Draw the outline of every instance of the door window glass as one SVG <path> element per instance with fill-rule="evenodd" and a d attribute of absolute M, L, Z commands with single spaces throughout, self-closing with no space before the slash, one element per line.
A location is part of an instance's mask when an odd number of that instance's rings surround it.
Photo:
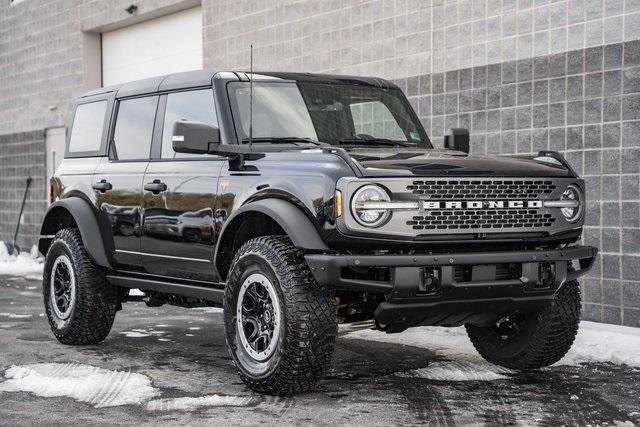
<path fill-rule="evenodd" d="M 111 157 L 120 160 L 140 160 L 149 158 L 156 112 L 158 96 L 122 100 L 119 104 L 113 140 L 111 147 Z"/>
<path fill-rule="evenodd" d="M 186 120 L 202 122 L 212 125 L 218 126 L 214 103 L 213 94 L 211 89 L 171 93 L 167 97 L 163 129 L 162 146 L 162 158 L 194 157 L 192 154 L 182 153 L 177 153 L 173 150 L 172 143 L 172 137 L 174 122 L 181 120 Z"/>

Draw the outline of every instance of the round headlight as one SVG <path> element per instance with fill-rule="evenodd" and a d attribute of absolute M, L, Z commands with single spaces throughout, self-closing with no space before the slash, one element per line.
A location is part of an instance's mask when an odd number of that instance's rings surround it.
<path fill-rule="evenodd" d="M 561 196 L 561 200 L 569 201 L 573 201 L 577 202 L 577 205 L 573 207 L 564 207 L 560 209 L 563 215 L 568 222 L 574 222 L 579 219 L 582 213 L 583 200 L 581 191 L 576 185 L 570 184 L 566 189 Z"/>
<path fill-rule="evenodd" d="M 366 227 L 377 227 L 381 225 L 388 219 L 390 212 L 388 209 L 373 209 L 367 206 L 368 203 L 383 202 L 389 202 L 390 198 L 387 192 L 377 185 L 365 185 L 356 191 L 351 202 L 351 206 L 352 212 L 357 222 Z"/>

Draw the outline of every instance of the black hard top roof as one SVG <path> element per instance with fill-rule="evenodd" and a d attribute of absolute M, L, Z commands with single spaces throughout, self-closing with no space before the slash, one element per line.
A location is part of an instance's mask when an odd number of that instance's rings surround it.
<path fill-rule="evenodd" d="M 123 97 L 156 92 L 210 85 L 214 77 L 248 82 L 250 73 L 244 72 L 219 72 L 208 70 L 198 70 L 160 76 L 99 88 L 83 93 L 80 98 L 116 92 L 118 97 Z M 285 80 L 335 84 L 350 84 L 392 88 L 398 88 L 395 84 L 381 78 L 341 75 L 283 72 L 253 72 L 254 81 L 275 80 Z"/>

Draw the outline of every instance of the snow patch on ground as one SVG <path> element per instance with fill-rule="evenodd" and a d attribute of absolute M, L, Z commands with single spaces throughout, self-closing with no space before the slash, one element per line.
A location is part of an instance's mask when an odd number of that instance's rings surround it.
<path fill-rule="evenodd" d="M 640 367 L 640 328 L 636 328 L 582 321 L 576 340 L 569 352 L 557 365 L 575 365 L 592 362 L 609 362 L 620 365 L 627 365 L 633 367 Z M 378 331 L 368 330 L 353 331 L 345 336 L 349 338 L 371 340 L 412 346 L 429 349 L 456 361 L 482 362 L 481 358 L 477 353 L 469 340 L 463 327 L 450 328 L 440 327 L 417 327 L 398 334 L 386 334 Z"/>
<path fill-rule="evenodd" d="M 16 327 L 18 324 L 14 322 L 0 322 L 0 329 L 8 329 Z"/>
<path fill-rule="evenodd" d="M 160 396 L 160 390 L 154 387 L 150 379 L 142 374 L 120 371 L 113 371 L 92 366 L 73 363 L 42 363 L 27 365 L 15 365 L 5 371 L 5 381 L 0 383 L 0 392 L 27 392 L 43 397 L 69 397 L 81 402 L 87 403 L 97 408 L 127 405 L 144 405 L 147 410 L 154 411 L 193 410 L 203 407 L 246 406 L 251 403 L 251 397 L 215 395 L 161 399 L 151 400 Z"/>
<path fill-rule="evenodd" d="M 4 275 L 27 276 L 31 279 L 35 278 L 38 280 L 42 280 L 43 262 L 43 258 L 39 255 L 37 247 L 33 246 L 30 252 L 22 252 L 18 255 L 10 255 L 4 242 L 0 241 L 0 274 Z"/>
<path fill-rule="evenodd" d="M 640 368 L 640 328 L 629 327 L 592 322 L 582 321 L 575 341 L 572 348 L 558 364 L 573 365 L 590 362 L 610 362 L 619 365 L 626 365 L 632 367 Z"/>
<path fill-rule="evenodd" d="M 147 337 L 151 336 L 151 334 L 133 331 L 127 331 L 119 333 L 126 336 L 124 337 L 131 338 L 138 338 Z"/>
<path fill-rule="evenodd" d="M 30 314 L 20 314 L 3 312 L 1 314 L 0 312 L 0 317 L 4 317 L 12 319 L 23 319 L 30 318 L 33 316 Z"/>
<path fill-rule="evenodd" d="M 236 406 L 246 406 L 250 403 L 251 399 L 250 397 L 231 396 L 209 395 L 210 396 L 194 397 L 185 397 L 170 399 L 163 399 L 153 400 L 147 403 L 146 409 L 152 411 L 194 410 L 203 407 Z"/>
<path fill-rule="evenodd" d="M 430 363 L 427 367 L 396 374 L 396 376 L 408 378 L 420 378 L 441 381 L 493 381 L 507 378 L 507 374 L 513 373 L 510 370 L 492 365 L 488 363 L 458 362 L 436 362 Z"/>
<path fill-rule="evenodd" d="M 137 338 L 155 336 L 161 336 L 167 333 L 163 330 L 156 330 L 151 328 L 149 329 L 133 329 L 126 331 L 120 332 L 120 334 L 124 335 L 129 338 Z"/>
<path fill-rule="evenodd" d="M 223 311 L 223 309 L 218 307 L 198 307 L 191 309 L 197 311 L 201 311 L 208 314 L 218 313 L 222 313 Z"/>
<path fill-rule="evenodd" d="M 0 392 L 29 392 L 41 397 L 70 397 L 79 401 L 88 403 L 97 408 L 133 404 L 142 404 L 159 395 L 160 391 L 152 386 L 150 379 L 143 375 L 135 373 L 120 371 L 113 371 L 81 364 L 42 363 L 29 365 L 13 366 L 5 372 L 6 381 L 0 383 Z"/>

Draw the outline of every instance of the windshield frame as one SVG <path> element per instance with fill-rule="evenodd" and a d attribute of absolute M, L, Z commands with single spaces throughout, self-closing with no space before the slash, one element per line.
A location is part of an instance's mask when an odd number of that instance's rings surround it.
<path fill-rule="evenodd" d="M 394 95 L 405 110 L 415 129 L 420 134 L 420 141 L 407 147 L 398 146 L 392 148 L 419 149 L 432 149 L 434 148 L 428 135 L 421 121 L 417 115 L 413 107 L 406 97 L 403 91 L 395 85 L 387 86 L 368 85 L 330 81 L 325 82 L 319 81 L 310 82 L 291 79 L 282 80 L 261 78 L 254 80 L 253 84 L 294 84 L 299 88 L 300 84 L 326 85 L 333 86 L 348 86 L 365 87 L 390 91 L 394 91 Z M 238 104 L 231 94 L 232 90 L 230 85 L 240 83 L 250 83 L 246 80 L 236 80 L 226 82 L 225 86 L 225 90 L 231 118 L 233 131 L 236 138 L 236 144 L 242 145 L 244 137 L 239 134 L 239 128 L 243 125 L 239 122 L 240 118 L 237 115 Z M 375 144 L 375 141 L 368 141 L 363 139 L 361 144 L 353 143 L 335 144 L 328 141 L 319 141 L 329 144 L 334 147 L 364 147 L 379 148 L 384 147 L 389 148 L 388 145 Z"/>

